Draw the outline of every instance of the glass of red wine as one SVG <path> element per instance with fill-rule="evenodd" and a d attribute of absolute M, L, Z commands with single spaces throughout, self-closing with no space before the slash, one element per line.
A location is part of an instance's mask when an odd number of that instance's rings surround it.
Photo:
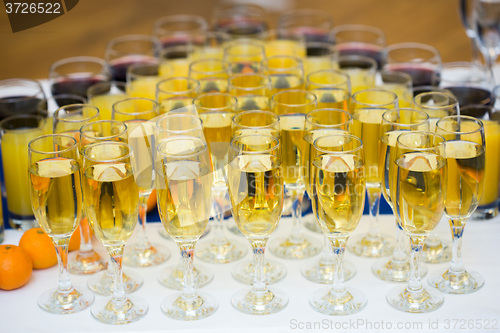
<path fill-rule="evenodd" d="M 442 65 L 441 57 L 437 49 L 430 45 L 419 43 L 398 43 L 387 46 L 382 53 L 382 61 L 383 69 L 404 72 L 408 74 L 412 77 L 413 87 L 425 85 L 436 85 L 436 82 L 433 82 L 433 78 L 441 71 Z"/>
<path fill-rule="evenodd" d="M 81 96 L 87 98 L 87 89 L 98 82 L 109 81 L 111 77 L 107 63 L 102 59 L 94 57 L 85 57 L 72 57 L 59 60 L 51 65 L 49 73 L 49 78 L 52 95 L 67 94 L 72 94 Z"/>
<path fill-rule="evenodd" d="M 104 59 L 108 63 L 113 81 L 117 81 L 126 82 L 126 76 L 128 67 L 133 64 L 138 63 L 149 63 L 157 61 L 160 53 L 161 45 L 159 40 L 152 36 L 146 35 L 127 35 L 111 39 L 107 44 Z"/>
<path fill-rule="evenodd" d="M 38 81 L 29 79 L 17 78 L 0 80 L 0 120 L 11 116 L 23 114 L 35 114 L 39 113 L 38 106 L 39 103 L 46 98 L 41 85 Z"/>
<path fill-rule="evenodd" d="M 386 39 L 383 31 L 375 27 L 365 25 L 351 24 L 347 24 L 345 25 L 339 25 L 332 29 L 330 36 L 330 41 L 335 44 L 340 56 L 341 55 L 357 55 L 369 57 L 376 61 L 379 69 L 381 66 L 381 61 L 382 51 L 386 45 Z"/>
<path fill-rule="evenodd" d="M 248 38 L 258 38 L 262 33 L 268 29 L 267 14 L 263 8 L 254 4 L 230 4 L 226 3 L 216 7 L 212 14 L 212 23 L 214 31 L 221 31 L 227 33 L 231 39 Z"/>
<path fill-rule="evenodd" d="M 323 11 L 312 9 L 296 9 L 287 12 L 281 15 L 278 20 L 277 29 L 280 30 L 285 30 L 293 34 L 303 36 L 306 42 L 328 42 L 328 38 L 330 31 L 333 27 L 333 19 L 331 15 Z"/>
<path fill-rule="evenodd" d="M 208 28 L 208 24 L 203 17 L 195 15 L 169 15 L 171 16 L 166 16 L 155 21 L 152 35 L 159 39 L 162 47 L 163 48 L 170 46 L 183 45 L 192 43 L 195 37 L 205 32 Z"/>

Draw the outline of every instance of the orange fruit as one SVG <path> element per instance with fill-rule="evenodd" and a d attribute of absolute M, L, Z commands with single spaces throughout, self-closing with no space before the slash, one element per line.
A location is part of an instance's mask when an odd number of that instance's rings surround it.
<path fill-rule="evenodd" d="M 157 203 L 156 191 L 154 188 L 150 195 L 147 202 L 147 212 L 149 212 L 155 208 Z"/>
<path fill-rule="evenodd" d="M 19 288 L 26 284 L 29 280 L 32 273 L 32 262 L 30 257 L 21 247 L 14 245 L 0 245 L 0 289 L 7 290 L 11 290 Z"/>
<path fill-rule="evenodd" d="M 75 230 L 70 239 L 69 246 L 69 251 L 79 250 L 81 241 L 80 229 L 80 225 L 78 225 L 78 226 Z"/>
<path fill-rule="evenodd" d="M 46 268 L 51 267 L 57 264 L 57 256 L 54 245 L 50 237 L 40 228 L 33 228 L 24 232 L 19 242 L 19 246 L 25 250 L 32 260 L 34 269 L 42 269 Z"/>

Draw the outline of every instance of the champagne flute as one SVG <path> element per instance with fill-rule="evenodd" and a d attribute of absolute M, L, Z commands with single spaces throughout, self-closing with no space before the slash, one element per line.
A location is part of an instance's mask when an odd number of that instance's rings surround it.
<path fill-rule="evenodd" d="M 334 69 L 336 67 L 333 59 L 337 58 L 337 51 L 333 45 L 329 43 L 325 42 L 313 41 L 307 41 L 306 46 L 307 54 L 303 61 L 304 67 L 304 72 L 306 77 L 311 73 L 320 70 Z"/>
<path fill-rule="evenodd" d="M 310 184 L 311 188 L 313 210 L 322 231 L 330 240 L 334 255 L 333 260 L 330 264 L 334 271 L 334 276 L 330 286 L 319 290 L 310 297 L 310 304 L 316 311 L 330 315 L 346 315 L 355 313 L 363 309 L 366 305 L 366 296 L 360 291 L 351 287 L 347 288 L 344 285 L 343 266 L 342 262 L 347 240 L 357 226 L 362 215 L 366 193 L 366 186 L 363 145 L 359 138 L 349 134 L 340 132 L 337 134 L 320 137 L 313 142 L 314 158 L 311 164 Z"/>
<path fill-rule="evenodd" d="M 42 228 L 51 238 L 55 246 L 59 265 L 59 284 L 56 290 L 51 289 L 42 294 L 38 300 L 38 305 L 44 310 L 52 313 L 63 314 L 78 312 L 88 307 L 94 301 L 94 295 L 86 289 L 73 287 L 67 269 L 67 260 L 69 241 L 81 218 L 82 204 L 82 193 L 80 175 L 80 161 L 77 140 L 69 136 L 60 134 L 41 136 L 31 141 L 28 146 L 29 158 L 30 190 L 33 210 L 36 218 Z"/>
<path fill-rule="evenodd" d="M 227 87 L 229 75 L 229 67 L 223 60 L 215 59 L 205 59 L 192 62 L 189 66 L 189 77 L 198 80 L 200 84 L 200 93 L 219 92 L 227 92 Z"/>
<path fill-rule="evenodd" d="M 304 181 L 306 186 L 306 191 L 309 197 L 312 197 L 310 181 L 311 179 L 311 165 L 317 151 L 312 148 L 314 141 L 318 138 L 325 136 L 345 133 L 349 133 L 349 128 L 352 124 L 352 115 L 346 111 L 338 109 L 318 109 L 307 113 L 305 121 L 305 130 L 304 143 L 302 147 L 301 161 Z M 333 270 L 334 255 L 330 240 L 324 234 L 324 244 L 320 259 L 313 262 L 301 268 L 302 275 L 311 281 L 318 283 L 329 284 L 333 282 L 334 278 L 334 268 Z M 356 269 L 352 263 L 343 261 L 343 276 L 344 280 L 348 280 L 355 275 Z M 312 221 L 306 221 L 304 224 L 309 230 L 320 233 L 322 232 L 315 217 Z"/>
<path fill-rule="evenodd" d="M 157 190 L 158 206 L 161 220 L 168 234 L 172 237 L 179 247 L 184 265 L 183 275 L 184 279 L 183 291 L 166 297 L 161 303 L 161 310 L 169 317 L 180 320 L 195 320 L 204 318 L 213 314 L 218 306 L 217 301 L 210 295 L 197 292 L 195 288 L 193 264 L 195 245 L 204 232 L 210 218 L 211 196 L 211 189 L 213 182 L 213 177 L 207 143 L 199 137 L 187 136 L 174 136 L 161 141 L 156 149 L 155 170 L 156 174 L 155 181 Z"/>
<path fill-rule="evenodd" d="M 225 93 L 209 93 L 207 94 L 202 94 L 194 100 L 194 104 L 203 123 L 204 136 L 208 144 L 214 175 L 214 183 L 212 189 L 214 196 L 213 206 L 214 218 L 213 232 L 210 238 L 201 243 L 197 254 L 199 258 L 207 262 L 214 263 L 227 263 L 235 261 L 243 257 L 247 250 L 237 241 L 226 238 L 224 223 L 224 217 L 227 201 L 226 196 L 227 190 L 226 177 L 224 169 L 228 161 L 229 145 L 231 138 L 231 121 L 237 109 L 237 99 L 232 95 Z"/>
<path fill-rule="evenodd" d="M 281 160 L 284 174 L 285 192 L 291 199 L 293 203 L 291 232 L 288 236 L 279 238 L 270 247 L 271 252 L 276 256 L 287 259 L 301 259 L 308 258 L 315 255 L 320 251 L 321 247 L 315 238 L 304 235 L 302 223 L 302 203 L 305 190 L 305 185 L 300 161 L 302 160 L 301 152 L 300 148 L 303 144 L 303 139 L 305 132 L 305 115 L 313 110 L 317 108 L 317 100 L 315 95 L 309 91 L 301 90 L 285 90 L 275 94 L 272 98 L 272 111 L 280 116 L 280 123 L 281 131 L 280 142 L 282 155 Z"/>
<path fill-rule="evenodd" d="M 279 139 L 273 136 L 259 134 L 236 136 L 231 142 L 231 152 L 230 161 L 227 166 L 228 184 L 232 207 L 233 216 L 240 230 L 252 245 L 254 257 L 254 279 L 251 290 L 244 288 L 232 296 L 231 301 L 234 307 L 240 311 L 248 314 L 263 315 L 274 313 L 283 309 L 288 304 L 288 297 L 280 290 L 268 288 L 265 280 L 264 265 L 264 257 L 266 245 L 270 235 L 275 229 L 280 219 L 283 208 L 283 174 L 280 160 Z"/>
<path fill-rule="evenodd" d="M 498 56 L 500 53 L 500 22 L 499 18 L 500 12 L 500 1 L 496 0 L 475 0 L 473 5 L 472 24 L 473 26 L 477 44 L 485 59 L 489 69 L 493 76 L 493 69 Z"/>
<path fill-rule="evenodd" d="M 174 68 L 169 65 L 162 65 L 158 59 L 156 62 L 146 63 L 136 63 L 129 66 L 127 72 L 127 94 L 131 97 L 149 98 L 154 100 L 156 96 L 156 87 L 158 82 L 171 76 Z"/>
<path fill-rule="evenodd" d="M 379 72 L 381 81 L 378 86 L 383 89 L 394 92 L 398 98 L 398 104 L 400 108 L 413 108 L 413 89 L 412 80 L 411 76 L 406 73 L 402 72 L 392 71 L 387 70 L 383 70 Z"/>
<path fill-rule="evenodd" d="M 270 99 L 271 85 L 269 77 L 261 74 L 249 73 L 244 74 L 234 74 L 229 77 L 228 90 L 229 93 L 238 99 L 238 111 L 253 110 L 269 110 L 270 106 Z"/>
<path fill-rule="evenodd" d="M 351 110 L 350 109 L 351 89 L 349 76 L 345 73 L 332 69 L 325 70 L 321 70 L 310 73 L 307 77 L 306 85 L 306 89 L 316 95 L 318 103 L 318 108 L 326 108 L 341 109 L 347 111 Z"/>
<path fill-rule="evenodd" d="M 95 236 L 104 246 L 112 258 L 115 273 L 113 294 L 111 298 L 102 299 L 91 308 L 92 315 L 99 321 L 109 324 L 126 324 L 140 319 L 147 313 L 148 305 L 142 298 L 135 296 L 127 296 L 123 286 L 122 275 L 122 260 L 125 244 L 131 236 L 138 220 L 139 206 L 139 188 L 135 181 L 133 173 L 133 159 L 137 157 L 133 155 L 132 147 L 125 143 L 114 141 L 92 143 L 83 150 L 83 178 L 84 208 L 92 226 Z"/>
<path fill-rule="evenodd" d="M 53 124 L 54 134 L 64 134 L 72 136 L 79 142 L 80 136 L 80 131 L 81 127 L 91 122 L 98 120 L 100 114 L 97 108 L 88 104 L 71 104 L 58 108 L 54 114 L 54 122 Z M 83 212 L 80 224 L 80 228 L 81 242 L 80 247 L 74 258 L 70 259 L 68 266 L 70 273 L 77 274 L 91 274 L 102 270 L 106 268 L 106 262 L 93 248 L 89 228 L 88 220 Z M 80 149 L 80 156 L 83 157 L 82 152 Z"/>
<path fill-rule="evenodd" d="M 263 33 L 258 38 L 263 41 L 266 53 L 266 57 L 281 56 L 290 56 L 297 57 L 302 60 L 306 55 L 306 47 L 305 40 L 304 36 L 295 34 L 289 31 L 282 29 L 278 30 L 269 30 Z"/>
<path fill-rule="evenodd" d="M 362 234 L 353 238 L 348 249 L 358 256 L 373 257 L 379 257 L 391 255 L 393 248 L 393 241 L 391 237 L 381 234 L 378 219 L 381 194 L 381 181 L 378 169 L 379 165 L 378 158 L 380 127 L 383 113 L 391 109 L 398 107 L 398 100 L 396 94 L 387 90 L 375 88 L 360 91 L 352 95 L 352 103 L 353 125 L 350 132 L 360 138 L 364 144 L 364 151 L 365 157 L 364 161 L 367 173 L 366 178 L 367 198 L 370 217 L 367 233 Z"/>
<path fill-rule="evenodd" d="M 195 107 L 183 108 L 181 113 L 177 113 L 169 112 L 158 119 L 156 123 L 156 130 L 155 134 L 157 142 L 161 142 L 169 138 L 179 136 L 190 136 L 205 139 L 203 132 L 202 122 L 198 116 Z M 160 283 L 171 289 L 180 290 L 184 289 L 184 271 L 182 257 L 180 257 L 180 262 L 176 265 L 169 266 L 160 272 L 158 279 Z M 213 273 L 209 270 L 197 264 L 193 266 L 194 284 L 196 288 L 201 288 L 210 282 L 213 278 Z M 158 233 L 165 238 L 172 239 L 164 228 Z M 205 232 L 202 236 L 209 232 L 206 227 Z"/>
<path fill-rule="evenodd" d="M 300 58 L 293 56 L 271 56 L 262 61 L 262 71 L 264 75 L 268 76 L 271 81 L 271 96 L 284 90 L 295 89 L 304 89 L 304 73 L 302 61 Z"/>
<path fill-rule="evenodd" d="M 171 72 L 171 77 L 187 77 L 189 74 L 189 66 L 195 57 L 198 48 L 190 43 L 189 44 L 175 45 L 168 46 L 162 49 L 160 59 L 161 59 L 159 73 L 167 73 Z"/>
<path fill-rule="evenodd" d="M 352 94 L 367 89 L 374 88 L 376 79 L 377 69 L 377 62 L 369 57 L 358 55 L 343 55 L 333 59 L 340 71 L 346 73 L 349 77 Z"/>
<path fill-rule="evenodd" d="M 409 131 L 429 131 L 429 116 L 425 113 L 416 109 L 406 108 L 388 110 L 382 115 L 382 119 L 380 131 L 379 152 L 379 172 L 382 183 L 382 193 L 386 201 L 390 206 L 396 218 L 396 234 L 394 251 L 389 259 L 383 259 L 375 263 L 372 267 L 372 272 L 379 278 L 383 280 L 395 282 L 409 281 L 410 265 L 410 261 L 407 254 L 407 245 L 403 230 L 400 226 L 395 209 L 395 202 L 394 202 L 396 183 L 397 167 L 395 163 L 396 157 L 396 145 L 398 136 Z M 427 270 L 423 264 L 418 267 L 420 277 L 424 276 Z"/>
<path fill-rule="evenodd" d="M 410 274 L 408 286 L 404 288 L 399 286 L 390 290 L 386 297 L 389 304 L 400 311 L 415 313 L 422 313 L 434 311 L 442 305 L 443 301 L 442 296 L 424 288 L 420 280 L 419 269 L 419 257 L 424 245 L 425 239 L 441 220 L 445 208 L 446 192 L 447 165 L 445 141 L 443 137 L 431 132 L 412 131 L 399 135 L 396 145 L 396 188 L 390 189 L 394 195 L 395 208 L 399 225 L 409 237 L 412 251 L 410 263 Z"/>
<path fill-rule="evenodd" d="M 127 90 L 126 83 L 119 81 L 108 81 L 97 83 L 91 86 L 87 89 L 88 103 L 98 108 L 100 113 L 99 118 L 103 120 L 111 120 L 112 108 L 113 104 L 128 97 L 126 92 Z"/>
<path fill-rule="evenodd" d="M 191 78 L 183 77 L 174 77 L 165 80 L 159 81 L 156 90 L 156 100 L 160 106 L 160 113 L 166 113 L 176 109 L 183 108 L 193 103 L 193 99 L 197 97 L 199 93 L 200 85 L 199 81 Z"/>
<path fill-rule="evenodd" d="M 436 132 L 444 137 L 446 141 L 446 155 L 448 167 L 447 194 L 445 204 L 445 213 L 448 218 L 453 237 L 451 262 L 448 270 L 443 273 L 429 278 L 429 284 L 445 293 L 454 294 L 462 294 L 474 292 L 481 288 L 484 284 L 484 279 L 478 272 L 468 271 L 464 268 L 461 255 L 461 247 L 464 228 L 468 219 L 475 211 L 483 194 L 484 186 L 485 150 L 485 139 L 483 122 L 470 116 L 455 115 L 442 118 L 436 123 Z"/>
<path fill-rule="evenodd" d="M 231 74 L 260 73 L 262 72 L 262 62 L 266 56 L 263 42 L 255 40 L 239 39 L 229 42 L 224 49 L 224 61 L 229 64 L 229 69 Z"/>
<path fill-rule="evenodd" d="M 155 142 L 154 133 L 155 133 L 154 124 L 151 120 L 159 115 L 159 107 L 156 101 L 146 98 L 128 98 L 113 104 L 112 119 L 122 121 L 127 125 L 128 131 L 128 142 L 134 150 L 135 159 L 133 160 L 135 181 L 139 187 L 140 198 L 139 205 L 139 216 L 140 226 L 137 231 L 136 238 L 136 242 L 129 247 L 123 258 L 124 264 L 135 267 L 140 267 L 157 265 L 167 260 L 170 256 L 169 250 L 158 244 L 152 244 L 149 240 L 146 233 L 147 201 L 154 188 L 154 173 L 153 168 L 154 158 L 153 158 Z"/>

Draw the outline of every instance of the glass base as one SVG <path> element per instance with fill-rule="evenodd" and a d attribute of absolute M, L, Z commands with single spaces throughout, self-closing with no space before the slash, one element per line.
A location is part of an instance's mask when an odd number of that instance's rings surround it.
<path fill-rule="evenodd" d="M 332 284 L 334 279 L 334 268 L 333 263 L 329 262 L 324 262 L 316 260 L 314 262 L 310 263 L 305 266 L 301 268 L 301 272 L 304 277 L 310 281 L 317 283 L 324 284 Z M 347 281 L 354 277 L 356 273 L 356 267 L 350 262 L 344 260 L 342 264 L 343 273 L 344 281 Z"/>
<path fill-rule="evenodd" d="M 421 257 L 422 260 L 427 263 L 439 263 L 450 262 L 452 254 L 451 247 L 451 243 L 447 243 L 442 241 L 443 240 L 439 240 L 435 243 L 431 244 L 427 241 L 424 245 Z"/>
<path fill-rule="evenodd" d="M 126 248 L 123 258 L 123 263 L 128 266 L 133 267 L 144 267 L 158 265 L 164 262 L 170 258 L 170 252 L 163 246 L 158 244 L 148 243 L 148 246 L 144 247 L 136 243 L 131 245 Z"/>
<path fill-rule="evenodd" d="M 305 219 L 303 223 L 306 229 L 316 233 L 323 234 L 322 230 L 320 228 L 316 219 Z"/>
<path fill-rule="evenodd" d="M 231 303 L 236 309 L 246 314 L 261 315 L 265 315 L 275 313 L 285 308 L 288 303 L 288 296 L 278 289 L 270 288 L 265 292 L 256 293 L 251 289 L 246 288 L 240 290 L 231 297 Z"/>
<path fill-rule="evenodd" d="M 108 296 L 112 295 L 114 287 L 114 276 L 106 270 L 106 271 L 95 275 L 89 278 L 87 285 L 90 290 L 99 295 Z M 124 270 L 122 274 L 122 278 L 123 284 L 124 289 L 127 294 L 131 293 L 139 289 L 143 284 L 144 280 L 140 275 L 133 272 L 128 271 Z"/>
<path fill-rule="evenodd" d="M 204 293 L 196 293 L 194 297 L 188 298 L 183 297 L 182 294 L 177 293 L 167 297 L 162 300 L 160 305 L 161 309 L 165 315 L 173 319 L 187 321 L 198 320 L 212 315 L 218 309 L 218 303 L 212 296 Z"/>
<path fill-rule="evenodd" d="M 268 284 L 274 284 L 284 279 L 287 273 L 286 266 L 278 262 L 270 260 L 265 260 L 264 265 L 264 281 Z M 247 260 L 237 265 L 232 271 L 232 275 L 237 281 L 251 286 L 254 282 L 254 266 L 252 260 Z"/>
<path fill-rule="evenodd" d="M 110 298 L 103 299 L 95 303 L 91 310 L 91 312 L 95 319 L 103 323 L 117 325 L 127 324 L 138 320 L 145 316 L 148 310 L 148 305 L 144 299 L 134 296 L 127 296 L 127 299 L 119 307 L 115 306 Z"/>
<path fill-rule="evenodd" d="M 74 287 L 73 291 L 66 295 L 59 293 L 57 289 L 52 289 L 44 292 L 38 299 L 38 304 L 40 308 L 48 312 L 56 314 L 66 314 L 75 313 L 84 310 L 92 304 L 94 300 L 94 294 L 87 289 L 82 287 Z"/>
<path fill-rule="evenodd" d="M 247 246 L 241 244 L 236 241 L 228 239 L 225 243 L 219 244 L 213 242 L 213 239 L 202 241 L 197 247 L 195 255 L 201 260 L 208 263 L 218 264 L 234 262 L 242 258 L 247 252 Z"/>
<path fill-rule="evenodd" d="M 158 280 L 160 283 L 168 288 L 176 290 L 182 290 L 184 286 L 184 278 L 183 269 L 178 265 L 170 266 L 161 271 L 159 275 Z M 194 282 L 196 289 L 202 288 L 210 282 L 213 278 L 213 273 L 207 269 L 202 266 L 196 265 L 194 267 Z"/>
<path fill-rule="evenodd" d="M 347 246 L 348 250 L 349 250 L 354 254 L 358 256 L 367 257 L 382 257 L 391 255 L 393 253 L 394 241 L 390 236 L 386 235 L 380 234 L 374 237 L 370 236 L 367 234 L 362 234 L 351 238 Z"/>
<path fill-rule="evenodd" d="M 444 274 L 432 276 L 428 280 L 429 285 L 438 289 L 443 293 L 452 294 L 465 294 L 474 292 L 480 289 L 484 284 L 484 279 L 479 273 L 472 271 L 466 271 L 461 274 L 454 273 L 447 270 Z"/>
<path fill-rule="evenodd" d="M 382 259 L 377 261 L 372 267 L 372 271 L 375 276 L 380 279 L 385 281 L 396 282 L 405 282 L 409 281 L 410 273 L 410 258 L 406 258 L 402 260 L 396 260 L 393 256 L 389 259 Z M 423 264 L 419 264 L 419 276 L 423 277 L 427 272 L 427 267 Z"/>
<path fill-rule="evenodd" d="M 313 238 L 305 237 L 305 236 L 299 241 L 293 241 L 289 238 L 279 238 L 273 241 L 273 242 L 269 247 L 270 251 L 276 256 L 285 259 L 294 259 L 292 260 L 309 258 L 317 254 L 322 250 L 321 241 Z"/>
<path fill-rule="evenodd" d="M 362 310 L 367 305 L 367 298 L 362 292 L 354 288 L 348 288 L 342 293 L 334 293 L 330 287 L 326 287 L 314 292 L 309 301 L 313 309 L 319 312 L 327 315 L 338 316 L 348 315 L 356 313 Z"/>
<path fill-rule="evenodd" d="M 83 252 L 77 251 L 75 256 L 72 258 L 70 257 L 68 264 L 68 271 L 72 274 L 92 274 L 98 272 L 107 268 L 107 263 L 97 252 L 93 250 L 87 252 Z"/>
<path fill-rule="evenodd" d="M 437 309 L 442 305 L 444 300 L 443 296 L 431 291 L 422 288 L 421 291 L 412 293 L 405 287 L 397 286 L 389 291 L 386 298 L 389 304 L 396 309 L 404 312 L 417 313 L 422 313 L 431 312 Z"/>
<path fill-rule="evenodd" d="M 17 218 L 12 216 L 18 216 L 14 214 L 9 212 L 9 224 L 12 229 L 18 230 L 25 231 L 32 228 L 39 227 L 39 225 L 37 221 L 34 216 L 29 217 Z"/>

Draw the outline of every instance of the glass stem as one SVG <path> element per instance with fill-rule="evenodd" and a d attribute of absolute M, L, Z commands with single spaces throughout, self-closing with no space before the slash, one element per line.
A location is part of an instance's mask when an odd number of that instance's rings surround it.
<path fill-rule="evenodd" d="M 330 241 L 333 252 L 334 277 L 331 288 L 334 293 L 340 296 L 346 292 L 344 284 L 343 266 L 342 265 L 346 242 L 348 237 L 330 237 Z"/>
<path fill-rule="evenodd" d="M 395 242 L 395 248 L 393 256 L 393 259 L 397 261 L 405 261 L 406 259 L 406 246 L 405 237 L 406 235 L 403 230 L 402 230 L 398 221 L 396 221 L 397 231 L 396 229 Z"/>
<path fill-rule="evenodd" d="M 254 281 L 252 287 L 252 291 L 258 295 L 267 292 L 267 286 L 265 280 L 264 262 L 265 248 L 268 239 L 262 239 L 264 240 L 252 241 L 253 255 L 254 277 Z"/>
<path fill-rule="evenodd" d="M 58 293 L 62 295 L 68 295 L 74 290 L 70 279 L 69 274 L 67 267 L 68 263 L 68 249 L 70 237 L 62 239 L 54 240 L 55 247 L 58 261 L 59 271 Z"/>
<path fill-rule="evenodd" d="M 90 252 L 93 252 L 93 248 L 91 240 L 90 229 L 90 227 L 87 218 L 83 216 L 80 222 L 80 240 L 81 238 L 79 250 L 80 254 L 90 254 Z"/>
<path fill-rule="evenodd" d="M 423 290 L 419 275 L 420 255 L 423 249 L 423 245 L 425 241 L 425 237 L 410 237 L 410 242 L 412 251 L 411 255 L 410 266 L 410 275 L 409 280 L 408 289 L 411 293 L 415 293 L 420 292 Z"/>
<path fill-rule="evenodd" d="M 225 234 L 224 224 L 224 215 L 223 206 L 221 203 L 225 196 L 225 190 L 220 190 L 214 189 L 214 195 L 213 206 L 215 215 L 214 215 L 213 236 L 213 243 L 217 245 L 222 245 L 227 243 L 228 241 Z"/>
<path fill-rule="evenodd" d="M 465 221 L 460 219 L 450 219 L 450 224 L 453 236 L 452 247 L 452 255 L 450 267 L 450 271 L 457 275 L 464 274 L 465 272 L 464 265 L 463 265 L 461 253 L 462 239 L 464 229 Z"/>
<path fill-rule="evenodd" d="M 320 259 L 320 266 L 333 265 L 334 259 L 334 255 L 333 251 L 332 244 L 328 237 L 326 235 L 323 237 L 324 241 L 324 245 Z"/>
<path fill-rule="evenodd" d="M 123 284 L 122 271 L 122 260 L 124 248 L 124 244 L 120 246 L 109 247 L 108 250 L 112 260 L 114 271 L 114 280 L 113 293 L 111 302 L 114 310 L 117 312 L 122 312 L 126 311 L 126 303 L 127 299 Z"/>
<path fill-rule="evenodd" d="M 479 65 L 481 64 L 479 55 L 479 51 L 478 47 L 476 43 L 476 40 L 474 36 L 468 36 L 470 40 L 471 46 L 471 52 L 472 62 L 477 65 Z"/>
<path fill-rule="evenodd" d="M 183 299 L 187 301 L 192 300 L 196 295 L 194 277 L 194 268 L 193 264 L 194 252 L 194 243 L 185 243 L 179 245 L 181 250 L 181 255 L 184 268 L 184 274 L 183 272 L 184 282 L 182 296 Z"/>
<path fill-rule="evenodd" d="M 291 197 L 293 201 L 292 208 L 292 228 L 290 238 L 291 243 L 302 243 L 303 239 L 302 230 L 301 220 L 302 214 L 302 206 L 304 191 L 293 191 L 297 194 Z"/>
<path fill-rule="evenodd" d="M 381 193 L 380 189 L 368 189 L 368 195 L 367 195 L 369 207 L 370 216 L 371 216 L 369 224 L 368 235 L 369 238 L 378 238 L 380 235 L 380 228 L 378 223 L 379 209 L 380 203 Z"/>
<path fill-rule="evenodd" d="M 147 203 L 149 196 L 149 191 L 148 194 L 141 194 L 139 200 L 139 218 L 138 218 L 140 226 L 137 233 L 136 238 L 137 244 L 139 248 L 146 249 L 150 246 L 146 233 L 146 227 L 147 219 L 146 221 L 147 211 Z"/>

